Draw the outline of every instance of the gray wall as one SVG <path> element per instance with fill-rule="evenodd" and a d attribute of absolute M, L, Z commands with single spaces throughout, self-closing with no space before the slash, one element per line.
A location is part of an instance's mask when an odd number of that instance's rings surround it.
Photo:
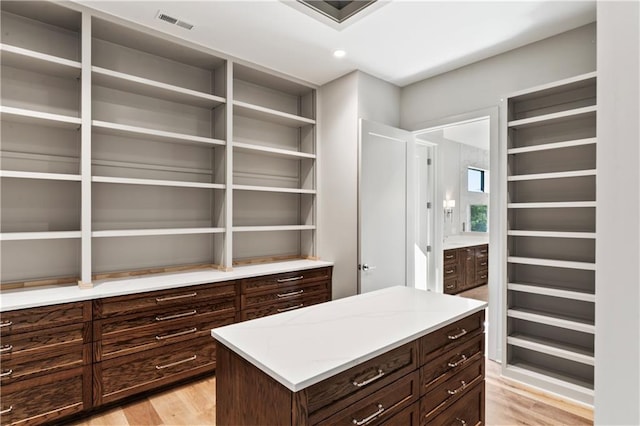
<path fill-rule="evenodd" d="M 640 158 L 640 63 L 640 2 L 597 2 L 598 46 L 597 187 L 597 236 L 595 378 L 595 423 L 603 425 L 623 424 L 628 425 L 640 425 L 640 312 L 640 174 L 639 170 Z"/>

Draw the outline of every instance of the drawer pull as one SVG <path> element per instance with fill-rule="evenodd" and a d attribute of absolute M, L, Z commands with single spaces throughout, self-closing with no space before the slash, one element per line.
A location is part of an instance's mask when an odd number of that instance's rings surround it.
<path fill-rule="evenodd" d="M 462 337 L 468 333 L 466 329 L 462 328 L 460 332 L 456 334 L 452 335 L 448 335 L 448 339 L 451 340 L 456 340 Z"/>
<path fill-rule="evenodd" d="M 14 324 L 13 323 L 12 321 L 7 321 L 5 322 L 0 323 L 0 328 L 8 327 Z"/>
<path fill-rule="evenodd" d="M 455 288 L 455 285 L 454 284 L 450 284 L 446 286 L 447 289 L 451 289 Z"/>
<path fill-rule="evenodd" d="M 454 255 L 449 255 L 445 256 L 445 259 L 450 259 L 454 258 Z"/>
<path fill-rule="evenodd" d="M 0 411 L 0 415 L 8 414 L 9 413 L 13 410 L 13 406 L 11 406 L 8 408 Z"/>
<path fill-rule="evenodd" d="M 13 346 L 11 345 L 5 345 L 0 348 L 0 354 L 7 352 L 10 352 L 13 348 Z"/>
<path fill-rule="evenodd" d="M 163 316 L 156 316 L 155 319 L 157 321 L 162 321 L 191 316 L 197 314 L 197 310 L 193 310 L 188 312 L 178 314 Z"/>
<path fill-rule="evenodd" d="M 459 418 L 456 418 L 456 421 L 461 422 L 459 423 L 463 426 L 466 426 L 467 424 L 468 423 L 464 420 Z"/>
<path fill-rule="evenodd" d="M 352 384 L 357 387 L 360 387 L 365 386 L 379 379 L 385 375 L 385 374 L 382 369 L 378 369 L 378 373 L 374 376 L 361 382 L 359 382 L 353 381 Z"/>
<path fill-rule="evenodd" d="M 277 297 L 280 298 L 285 298 L 290 297 L 304 293 L 304 289 L 301 289 L 301 290 L 289 292 L 290 293 L 278 294 L 277 293 Z"/>
<path fill-rule="evenodd" d="M 486 273 L 485 275 L 481 275 L 481 277 L 479 278 L 483 279 L 487 278 L 487 277 Z"/>
<path fill-rule="evenodd" d="M 280 283 L 296 281 L 302 280 L 305 277 L 302 275 L 296 277 L 281 279 L 277 279 L 277 282 Z"/>
<path fill-rule="evenodd" d="M 11 369 L 7 371 L 2 371 L 4 372 L 0 373 L 0 378 L 2 378 L 7 377 L 12 375 L 13 371 L 12 369 Z"/>
<path fill-rule="evenodd" d="M 467 357 L 463 354 L 459 360 L 455 362 L 449 362 L 448 365 L 450 368 L 454 368 L 459 366 L 460 364 L 464 363 L 467 359 Z"/>
<path fill-rule="evenodd" d="M 487 264 L 487 262 L 483 262 L 479 264 L 482 266 L 486 266 Z"/>
<path fill-rule="evenodd" d="M 359 426 L 366 425 L 385 411 L 385 409 L 382 404 L 377 404 L 377 411 L 367 417 L 360 420 L 353 418 L 352 421 L 353 424 Z"/>
<path fill-rule="evenodd" d="M 191 328 L 191 329 L 166 335 L 160 336 L 156 335 L 155 338 L 160 341 L 163 340 L 171 338 L 185 335 L 193 333 L 199 330 L 195 327 Z"/>
<path fill-rule="evenodd" d="M 173 296 L 162 297 L 156 298 L 156 302 L 162 302 L 176 300 L 186 298 L 196 297 L 197 296 L 197 292 L 194 292 L 190 293 L 181 295 Z"/>
<path fill-rule="evenodd" d="M 293 310 L 300 308 L 304 306 L 304 303 L 301 303 L 294 306 L 289 307 L 285 308 L 281 308 L 277 309 L 278 314 L 279 313 L 288 311 Z"/>
<path fill-rule="evenodd" d="M 461 386 L 458 388 L 454 390 L 449 390 L 447 391 L 449 395 L 454 395 L 464 390 L 466 387 L 467 386 L 465 382 L 463 381 L 461 381 Z"/>
<path fill-rule="evenodd" d="M 452 269 L 450 270 L 446 270 L 445 272 L 446 274 L 450 274 L 454 272 L 454 270 Z"/>
<path fill-rule="evenodd" d="M 186 359 L 167 364 L 159 366 L 157 365 L 154 367 L 158 370 L 168 368 L 182 364 L 188 362 L 196 360 L 197 356 L 198 355 L 194 355 Z"/>

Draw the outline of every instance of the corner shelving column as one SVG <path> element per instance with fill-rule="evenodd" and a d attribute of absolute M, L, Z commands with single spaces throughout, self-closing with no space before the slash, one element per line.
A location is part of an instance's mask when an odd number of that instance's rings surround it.
<path fill-rule="evenodd" d="M 595 225 L 596 127 L 596 74 L 591 73 L 514 94 L 508 97 L 503 117 L 507 125 L 503 144 L 507 158 L 507 224 L 504 236 L 507 242 L 506 273 L 506 309 L 503 375 L 588 404 L 593 404 L 595 309 L 595 255 L 596 233 Z"/>

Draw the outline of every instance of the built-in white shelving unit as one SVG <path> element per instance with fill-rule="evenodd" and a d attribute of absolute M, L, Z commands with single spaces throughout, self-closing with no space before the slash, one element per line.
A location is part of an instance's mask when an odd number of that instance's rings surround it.
<path fill-rule="evenodd" d="M 505 182 L 508 192 L 505 206 L 507 221 L 504 237 L 507 242 L 506 269 L 506 317 L 504 333 L 504 375 L 589 404 L 593 403 L 595 312 L 596 231 L 595 227 L 596 128 L 596 75 L 591 73 L 520 92 L 507 97 L 503 118 L 507 126 L 503 143 L 507 163 Z"/>
<path fill-rule="evenodd" d="M 0 105 L 2 140 L 0 171 L 2 190 L 2 288 L 71 282 L 89 285 L 96 277 L 181 270 L 190 265 L 229 269 L 237 264 L 315 257 L 316 201 L 315 88 L 153 31 L 97 14 L 84 7 L 44 1 L 3 1 L 0 52 L 2 68 L 2 101 Z"/>

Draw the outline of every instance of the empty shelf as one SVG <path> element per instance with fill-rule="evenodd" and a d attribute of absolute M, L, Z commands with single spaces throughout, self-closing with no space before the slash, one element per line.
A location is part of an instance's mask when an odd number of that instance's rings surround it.
<path fill-rule="evenodd" d="M 119 230 L 114 230 L 92 231 L 92 237 L 100 238 L 107 237 L 119 237 L 142 236 L 176 235 L 201 234 L 224 233 L 226 228 L 169 228 L 165 229 L 141 229 Z"/>
<path fill-rule="evenodd" d="M 596 169 L 591 169 L 589 170 L 583 170 L 560 172 L 546 173 L 519 175 L 508 176 L 507 181 L 519 181 L 534 180 L 549 179 L 566 178 L 588 176 L 596 176 Z"/>
<path fill-rule="evenodd" d="M 577 108 L 569 110 L 527 118 L 510 121 L 508 124 L 508 128 L 523 128 L 556 122 L 566 121 L 580 116 L 591 115 L 595 115 L 598 106 L 593 105 L 591 106 Z"/>
<path fill-rule="evenodd" d="M 572 201 L 570 202 L 539 202 L 517 203 L 508 203 L 506 207 L 512 209 L 521 208 L 592 208 L 596 207 L 596 201 Z"/>
<path fill-rule="evenodd" d="M 587 138 L 583 139 L 574 140 L 559 142 L 542 144 L 516 148 L 511 148 L 507 150 L 507 154 L 516 154 L 550 150 L 579 146 L 594 144 L 597 142 L 597 138 Z"/>
<path fill-rule="evenodd" d="M 80 181 L 82 176 L 78 175 L 72 174 L 48 173 L 32 172 L 14 171 L 0 171 L 0 177 L 7 178 L 33 179 L 50 180 L 75 181 Z"/>
<path fill-rule="evenodd" d="M 136 185 L 163 186 L 198 188 L 211 189 L 224 189 L 226 185 L 222 184 L 210 183 L 195 182 L 146 179 L 123 178 L 117 177 L 96 176 L 92 177 L 92 182 L 101 183 L 127 184 Z"/>
<path fill-rule="evenodd" d="M 526 264 L 530 265 L 545 266 L 565 268 L 575 269 L 590 270 L 595 270 L 595 264 L 593 263 L 572 261 L 555 260 L 553 259 L 529 258 L 512 256 L 507 257 L 507 262 L 512 263 Z"/>
<path fill-rule="evenodd" d="M 308 125 L 315 124 L 315 120 L 300 116 L 283 112 L 260 106 L 236 100 L 233 103 L 234 111 L 239 115 L 265 121 L 272 122 L 290 127 L 302 127 Z"/>
<path fill-rule="evenodd" d="M 233 144 L 234 150 L 242 152 L 253 153 L 282 158 L 297 159 L 315 159 L 317 155 L 313 154 L 276 148 L 240 142 L 234 142 Z"/>
<path fill-rule="evenodd" d="M 515 361 L 514 363 L 510 364 L 505 368 L 508 373 L 514 373 L 527 376 L 534 377 L 539 380 L 553 383 L 562 387 L 566 387 L 592 398 L 594 394 L 593 389 L 593 383 L 576 377 L 570 376 L 564 373 L 520 361 Z"/>
<path fill-rule="evenodd" d="M 114 123 L 95 120 L 92 123 L 94 130 L 102 134 L 143 138 L 147 140 L 176 143 L 182 143 L 206 145 L 225 145 L 225 141 L 217 139 L 199 136 L 170 132 Z"/>
<path fill-rule="evenodd" d="M 538 237 L 555 238 L 571 238 L 592 239 L 596 238 L 596 234 L 592 232 L 569 232 L 547 231 L 539 231 L 517 230 L 509 230 L 506 235 L 513 236 Z"/>
<path fill-rule="evenodd" d="M 77 117 L 68 116 L 24 109 L 5 106 L 0 106 L 0 115 L 2 120 L 11 121 L 29 124 L 55 126 L 53 127 L 74 128 L 79 128 L 81 125 L 81 119 Z"/>
<path fill-rule="evenodd" d="M 530 321 L 552 326 L 559 327 L 591 334 L 595 334 L 595 326 L 593 322 L 582 319 L 560 315 L 556 313 L 551 313 L 518 308 L 507 309 L 507 317 Z"/>
<path fill-rule="evenodd" d="M 81 231 L 47 231 L 45 232 L 18 232 L 0 233 L 0 241 L 35 240 L 58 239 L 72 239 L 81 237 Z"/>
<path fill-rule="evenodd" d="M 594 352 L 579 346 L 571 345 L 553 340 L 542 339 L 542 338 L 517 333 L 507 337 L 507 343 L 511 345 L 528 349 L 576 362 L 594 366 Z"/>
<path fill-rule="evenodd" d="M 306 194 L 316 194 L 316 190 L 310 189 L 287 188 L 279 187 L 272 187 L 249 185 L 233 185 L 233 189 L 236 190 L 254 191 L 271 192 L 289 193 Z"/>
<path fill-rule="evenodd" d="M 507 283 L 507 289 L 509 290 L 549 296 L 589 302 L 595 302 L 595 294 L 573 290 L 571 290 L 558 286 L 548 284 L 528 283 Z"/>
<path fill-rule="evenodd" d="M 46 74 L 67 77 L 76 78 L 80 77 L 81 71 L 81 66 L 80 62 L 54 56 L 22 48 L 5 44 L 0 44 L 0 61 L 3 66 L 8 66 L 21 69 L 26 69 L 35 71 Z"/>
<path fill-rule="evenodd" d="M 261 232 L 284 231 L 290 231 L 313 230 L 316 228 L 315 225 L 278 225 L 274 226 L 235 226 L 232 228 L 233 232 Z"/>

